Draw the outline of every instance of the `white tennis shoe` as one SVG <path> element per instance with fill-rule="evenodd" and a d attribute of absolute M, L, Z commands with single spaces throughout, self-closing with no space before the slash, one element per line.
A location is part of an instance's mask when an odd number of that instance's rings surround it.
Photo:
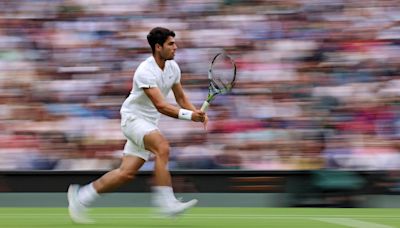
<path fill-rule="evenodd" d="M 86 206 L 79 202 L 78 195 L 79 187 L 80 189 L 79 185 L 70 185 L 68 189 L 68 201 L 69 205 L 68 207 L 70 218 L 71 218 L 73 222 L 80 224 L 90 224 L 94 223 L 94 221 L 88 217 L 88 209 Z"/>
<path fill-rule="evenodd" d="M 157 200 L 155 203 L 158 208 L 158 213 L 163 217 L 174 217 L 182 214 L 189 209 L 193 207 L 198 203 L 198 199 L 193 199 L 187 202 L 182 202 L 178 200 L 174 200 L 170 202 L 165 202 L 165 200 Z"/>

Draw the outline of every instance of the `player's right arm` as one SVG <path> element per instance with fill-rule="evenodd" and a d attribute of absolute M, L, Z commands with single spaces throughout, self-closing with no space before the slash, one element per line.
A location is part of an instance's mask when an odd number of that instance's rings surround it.
<path fill-rule="evenodd" d="M 158 87 L 154 87 L 150 88 L 143 88 L 143 89 L 145 93 L 152 102 L 158 111 L 163 114 L 174 118 L 179 118 L 179 113 L 181 109 L 165 101 L 164 97 Z M 205 119 L 205 113 L 199 110 L 196 110 L 192 112 L 191 120 L 197 122 L 203 122 Z"/>

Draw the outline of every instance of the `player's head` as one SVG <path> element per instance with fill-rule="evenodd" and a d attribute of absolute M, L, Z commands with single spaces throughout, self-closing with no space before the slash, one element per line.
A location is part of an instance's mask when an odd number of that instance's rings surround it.
<path fill-rule="evenodd" d="M 175 38 L 174 40 L 175 35 L 174 31 L 161 27 L 156 27 L 151 30 L 147 36 L 147 39 L 150 46 L 152 50 L 153 55 L 155 54 L 159 55 L 162 59 L 169 60 L 173 59 L 175 54 L 175 49 L 176 51 L 177 47 L 175 43 Z"/>

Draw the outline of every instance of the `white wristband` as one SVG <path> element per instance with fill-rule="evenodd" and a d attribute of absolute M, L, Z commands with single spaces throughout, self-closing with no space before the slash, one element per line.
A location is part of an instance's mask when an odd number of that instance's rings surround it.
<path fill-rule="evenodd" d="M 194 112 L 186 109 L 180 109 L 179 111 L 178 118 L 184 120 L 191 120 L 192 118 L 192 113 Z"/>

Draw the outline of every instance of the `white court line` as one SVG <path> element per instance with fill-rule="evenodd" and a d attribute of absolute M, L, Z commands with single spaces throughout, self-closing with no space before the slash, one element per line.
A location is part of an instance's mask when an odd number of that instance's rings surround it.
<path fill-rule="evenodd" d="M 321 221 L 323 222 L 341 225 L 354 228 L 394 228 L 394 227 L 377 223 L 363 221 L 354 219 L 344 218 L 314 218 L 313 220 Z"/>

